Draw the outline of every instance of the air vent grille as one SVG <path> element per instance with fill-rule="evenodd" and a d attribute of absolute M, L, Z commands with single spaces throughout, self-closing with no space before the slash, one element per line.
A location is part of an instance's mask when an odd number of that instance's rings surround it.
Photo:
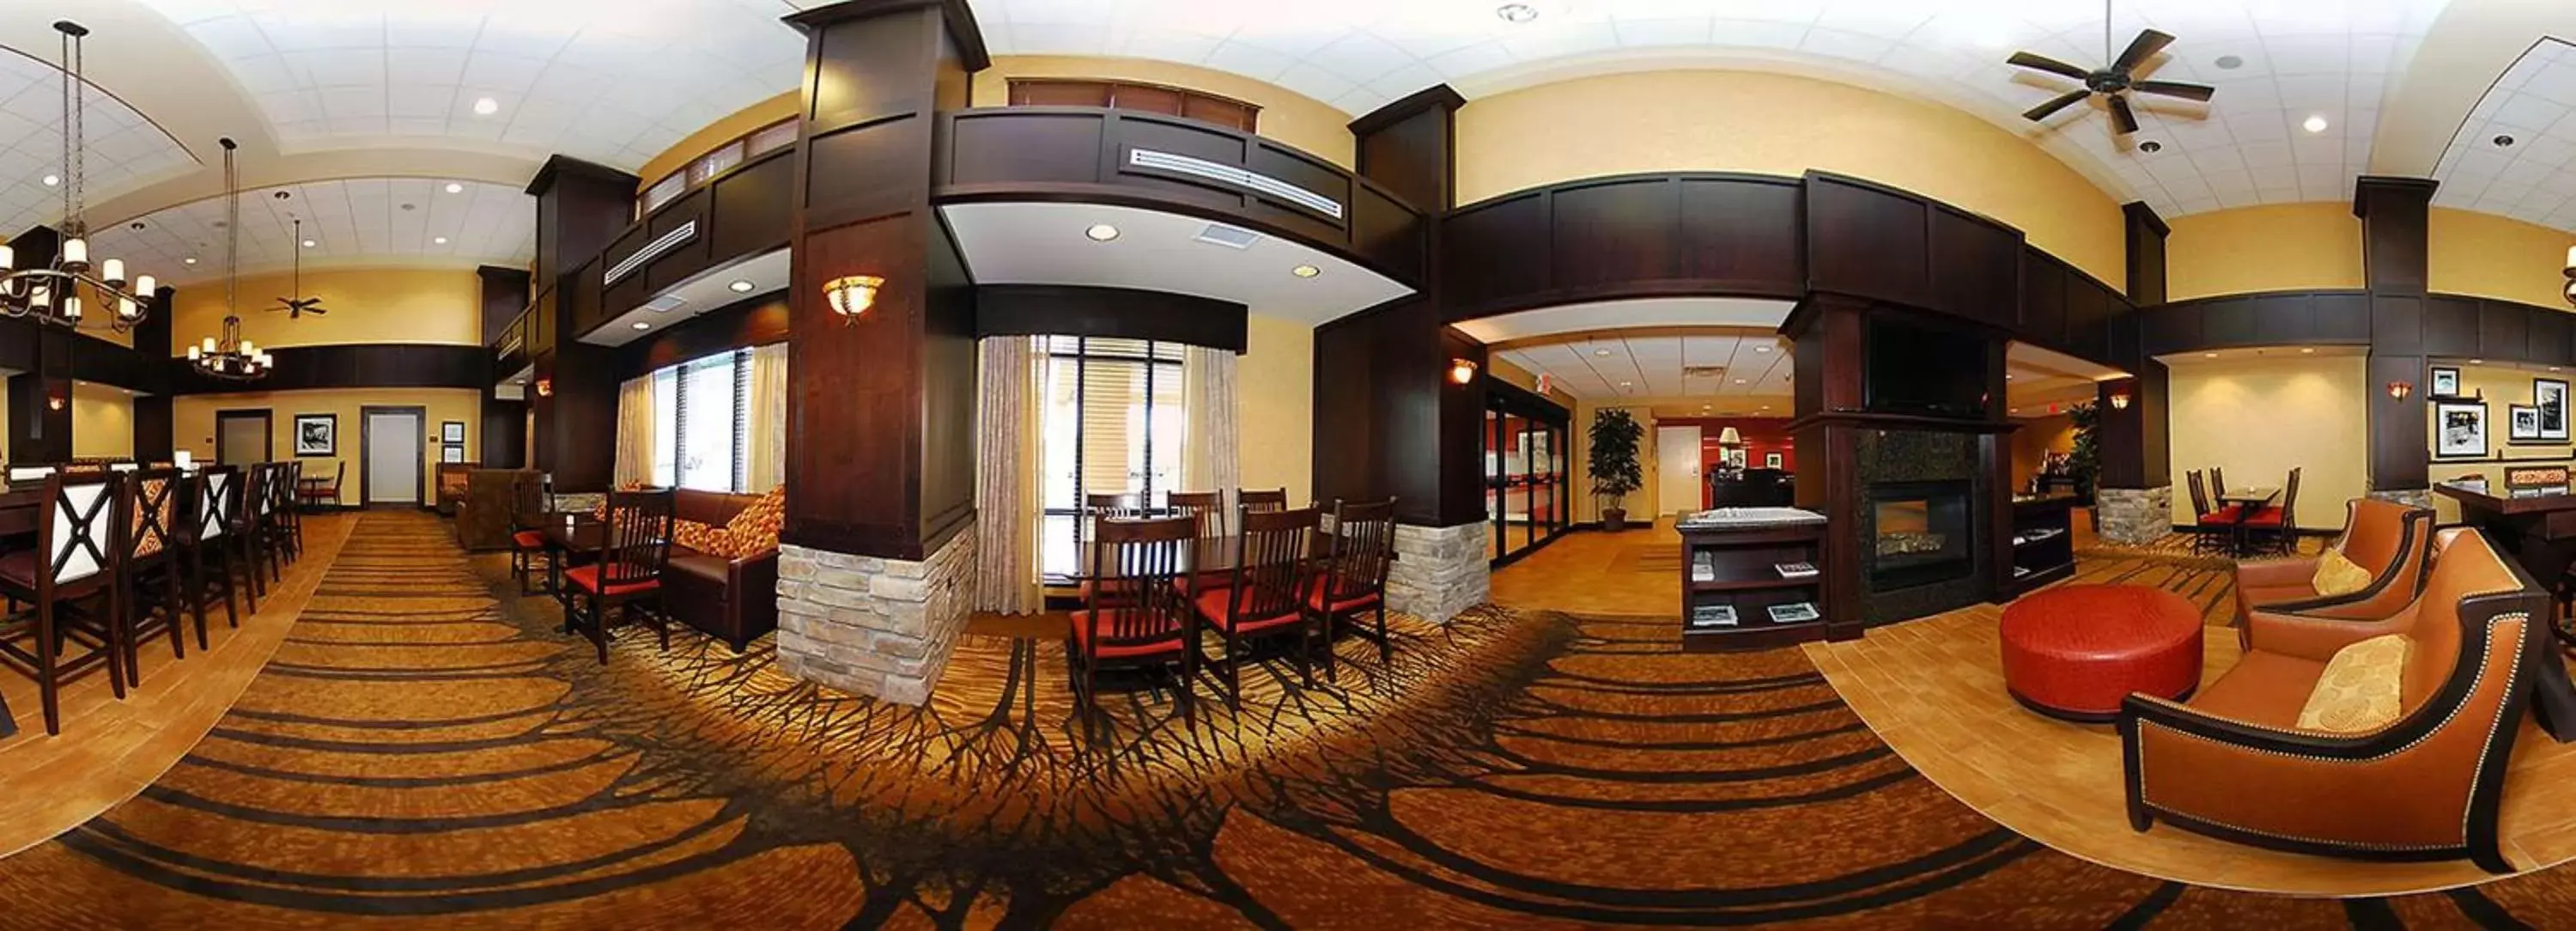
<path fill-rule="evenodd" d="M 641 305 L 642 309 L 656 313 L 666 313 L 680 308 L 688 303 L 687 298 L 675 294 L 655 298 Z"/>
<path fill-rule="evenodd" d="M 1258 233 L 1222 224 L 1210 224 L 1203 232 L 1196 237 L 1199 241 L 1241 250 L 1249 248 L 1261 239 Z"/>
<path fill-rule="evenodd" d="M 1682 371 L 1685 378 L 1703 377 L 1710 378 L 1723 377 L 1728 369 L 1724 366 L 1707 365 L 1709 366 L 1685 366 Z"/>

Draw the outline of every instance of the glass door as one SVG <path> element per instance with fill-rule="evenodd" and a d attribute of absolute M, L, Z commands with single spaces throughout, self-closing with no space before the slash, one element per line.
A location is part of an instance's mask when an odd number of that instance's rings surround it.
<path fill-rule="evenodd" d="M 1487 512 L 1494 542 L 1492 552 L 1497 563 L 1515 559 L 1552 539 L 1565 528 L 1568 498 L 1565 454 L 1569 418 L 1565 409 L 1536 395 L 1500 381 L 1489 381 L 1484 441 L 1486 455 L 1485 477 Z"/>

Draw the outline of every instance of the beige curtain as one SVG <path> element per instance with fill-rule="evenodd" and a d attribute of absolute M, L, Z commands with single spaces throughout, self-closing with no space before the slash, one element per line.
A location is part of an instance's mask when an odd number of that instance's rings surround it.
<path fill-rule="evenodd" d="M 652 479 L 653 453 L 657 441 L 652 376 L 648 374 L 624 382 L 620 388 L 614 477 L 617 484 L 650 483 Z"/>
<path fill-rule="evenodd" d="M 977 419 L 978 460 L 976 494 L 978 532 L 976 610 L 1007 614 L 1035 613 L 1043 609 L 1038 558 L 1039 533 L 1042 526 L 1040 472 L 1043 355 L 1032 337 L 992 337 L 980 341 Z"/>
<path fill-rule="evenodd" d="M 1238 443 L 1235 352 L 1188 345 L 1183 354 L 1183 380 L 1186 423 L 1182 486 L 1189 490 L 1216 490 L 1231 493 L 1240 487 Z M 1231 533 L 1234 502 L 1230 497 L 1226 504 L 1226 529 Z"/>
<path fill-rule="evenodd" d="M 758 347 L 749 354 L 750 363 L 747 429 L 746 492 L 763 493 L 784 482 L 786 396 L 788 381 L 787 345 L 782 342 Z"/>

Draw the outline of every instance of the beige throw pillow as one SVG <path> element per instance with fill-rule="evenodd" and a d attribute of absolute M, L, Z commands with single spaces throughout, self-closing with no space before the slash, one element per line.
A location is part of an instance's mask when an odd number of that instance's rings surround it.
<path fill-rule="evenodd" d="M 2347 733 L 2369 731 L 2395 721 L 2401 715 L 2400 698 L 2404 667 L 2410 645 L 2402 635 L 2388 634 L 2355 642 L 2336 652 L 2313 689 L 2296 723 L 2299 729 Z"/>
<path fill-rule="evenodd" d="M 2343 555 L 2339 550 L 2329 548 L 2320 558 L 2312 580 L 2312 586 L 2320 596 L 2333 597 L 2360 591 L 2369 586 L 2373 579 L 2372 574 Z"/>

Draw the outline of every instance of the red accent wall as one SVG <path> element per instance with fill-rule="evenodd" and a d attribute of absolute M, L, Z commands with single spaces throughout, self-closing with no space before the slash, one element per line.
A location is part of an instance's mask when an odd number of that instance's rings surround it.
<path fill-rule="evenodd" d="M 1746 448 L 1746 465 L 1755 468 L 1764 467 L 1765 453 L 1777 451 L 1782 455 L 1782 469 L 1795 469 L 1796 459 L 1793 437 L 1787 428 L 1788 418 L 1722 418 L 1657 418 L 1656 426 L 1697 426 L 1701 428 L 1702 464 L 1704 470 L 1715 467 L 1720 461 L 1719 438 L 1724 427 L 1735 426 Z"/>

